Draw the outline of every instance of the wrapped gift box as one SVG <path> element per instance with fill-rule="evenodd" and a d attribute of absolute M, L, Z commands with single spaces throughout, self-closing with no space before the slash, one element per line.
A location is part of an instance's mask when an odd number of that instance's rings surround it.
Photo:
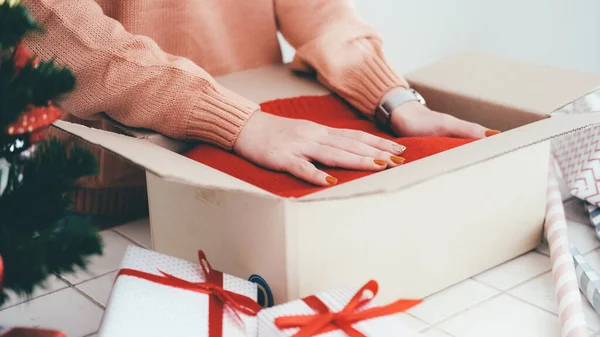
<path fill-rule="evenodd" d="M 231 274 L 247 277 L 256 274 L 263 287 L 272 291 L 275 303 L 282 303 L 346 284 L 358 287 L 368 278 L 376 278 L 383 287 L 381 300 L 425 297 L 531 250 L 540 245 L 545 211 L 550 139 L 600 122 L 600 114 L 551 116 L 552 112 L 600 87 L 600 76 L 556 69 L 474 53 L 462 53 L 444 59 L 407 75 L 408 80 L 423 94 L 431 108 L 505 132 L 501 134 L 299 198 L 280 197 L 155 144 L 147 138 L 128 137 L 61 121 L 56 123 L 57 127 L 118 154 L 147 170 L 147 177 L 153 250 L 192 261 L 199 245 L 210 255 L 218 269 Z M 274 65 L 224 76 L 217 79 L 223 85 L 256 102 L 303 95 L 323 95 L 329 92 L 309 78 L 296 76 L 283 65 Z"/>
<path fill-rule="evenodd" d="M 419 303 L 421 301 L 403 300 L 397 301 L 387 306 L 379 307 L 369 302 L 377 294 L 377 283 L 371 281 L 358 291 L 351 287 L 343 287 L 335 289 L 302 299 L 293 301 L 263 310 L 258 315 L 259 324 L 258 337 L 297 336 L 303 336 L 344 337 L 348 336 L 383 337 L 394 336 L 405 337 L 418 336 L 415 332 L 411 331 L 400 319 L 397 314 Z"/>
<path fill-rule="evenodd" d="M 126 252 L 111 293 L 98 336 L 111 337 L 129 337 L 133 336 L 158 337 L 170 336 L 187 337 L 239 337 L 254 336 L 256 329 L 256 313 L 260 309 L 256 303 L 257 287 L 253 283 L 213 270 L 201 253 L 196 264 L 137 247 L 129 246 Z M 254 310 L 254 316 L 245 314 L 241 311 L 233 308 L 233 302 L 241 303 Z M 219 278 L 224 291 L 209 289 L 212 293 L 207 292 L 207 280 L 212 284 L 219 283 Z M 224 301 L 218 298 L 233 298 L 233 301 Z M 221 326 L 223 331 L 218 331 Z"/>

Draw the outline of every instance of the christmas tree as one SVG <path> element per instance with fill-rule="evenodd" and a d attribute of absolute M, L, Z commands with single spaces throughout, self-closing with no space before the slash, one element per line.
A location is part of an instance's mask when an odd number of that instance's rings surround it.
<path fill-rule="evenodd" d="M 21 296 L 31 295 L 36 287 L 42 286 L 49 275 L 72 272 L 76 267 L 85 268 L 88 257 L 102 253 L 102 243 L 96 229 L 91 222 L 69 213 L 70 200 L 69 194 L 81 178 L 96 173 L 97 165 L 95 157 L 85 149 L 69 145 L 54 139 L 46 139 L 45 132 L 55 120 L 63 114 L 54 101 L 75 88 L 75 78 L 68 69 L 59 67 L 52 61 L 40 61 L 29 52 L 22 42 L 25 34 L 43 34 L 42 30 L 29 14 L 25 6 L 18 0 L 0 0 L 0 305 L 6 301 L 9 290 Z"/>

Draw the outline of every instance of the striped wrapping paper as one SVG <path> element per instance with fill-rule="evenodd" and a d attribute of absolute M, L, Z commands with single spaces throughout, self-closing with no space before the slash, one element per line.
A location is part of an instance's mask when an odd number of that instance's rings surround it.
<path fill-rule="evenodd" d="M 589 336 L 580 296 L 573 258 L 571 254 L 568 238 L 567 227 L 562 199 L 555 170 L 555 165 L 551 161 L 549 169 L 545 231 L 549 247 L 558 306 L 558 312 L 562 329 L 561 333 L 562 337 L 585 337 Z"/>
<path fill-rule="evenodd" d="M 600 314 L 600 277 L 594 270 L 585 260 L 583 256 L 576 247 L 571 247 L 571 250 L 573 257 L 580 289 L 585 295 L 596 312 Z"/>

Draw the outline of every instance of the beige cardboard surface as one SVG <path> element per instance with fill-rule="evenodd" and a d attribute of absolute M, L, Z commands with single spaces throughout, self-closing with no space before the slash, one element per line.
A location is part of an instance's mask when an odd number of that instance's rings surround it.
<path fill-rule="evenodd" d="M 540 244 L 546 197 L 541 192 L 545 187 L 549 148 L 547 142 L 450 174 L 431 179 L 417 186 L 391 193 L 303 204 L 286 208 L 286 222 L 289 260 L 294 260 L 296 268 L 290 268 L 288 295 L 293 299 L 340 284 L 359 286 L 371 278 L 380 281 L 380 299 L 385 302 L 400 298 L 422 298 L 479 273 L 534 248 Z"/>
<path fill-rule="evenodd" d="M 450 91 L 456 94 L 477 98 L 481 100 L 540 114 L 547 114 L 590 92 L 600 88 L 600 74 L 591 74 L 560 69 L 513 60 L 475 52 L 463 52 L 443 59 L 431 65 L 420 69 L 407 75 L 407 79 L 416 86 L 434 87 L 446 91 Z"/>
<path fill-rule="evenodd" d="M 216 79 L 220 84 L 249 99 L 259 103 L 282 98 L 294 97 L 301 94 L 307 96 L 315 96 L 326 95 L 330 93 L 327 89 L 322 86 L 312 78 L 294 73 L 285 65 L 271 65 L 217 77 Z M 295 85 L 288 85 L 293 82 Z"/>
<path fill-rule="evenodd" d="M 53 126 L 86 140 L 91 143 L 99 145 L 112 152 L 118 154 L 151 172 L 169 180 L 184 181 L 189 184 L 194 184 L 208 187 L 215 186 L 221 189 L 238 190 L 264 196 L 271 196 L 271 194 L 265 191 L 226 174 L 192 160 L 145 140 L 91 128 L 85 126 L 64 121 L 56 121 Z"/>
<path fill-rule="evenodd" d="M 271 200 L 233 191 L 213 190 L 168 181 L 152 174 L 148 175 L 149 200 L 154 250 L 193 261 L 199 246 L 211 257 L 211 263 L 226 272 L 242 277 L 258 274 L 268 282 L 278 303 L 346 284 L 359 286 L 372 277 L 381 283 L 380 301 L 394 300 L 399 297 L 422 297 L 442 289 L 536 247 L 540 243 L 544 216 L 546 179 L 549 145 L 545 142 L 463 170 L 430 180 L 420 185 L 395 192 L 344 199 L 302 203 L 285 200 Z"/>

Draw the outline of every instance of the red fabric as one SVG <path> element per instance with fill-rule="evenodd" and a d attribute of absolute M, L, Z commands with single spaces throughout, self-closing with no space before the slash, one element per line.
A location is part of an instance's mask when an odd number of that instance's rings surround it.
<path fill-rule="evenodd" d="M 185 153 L 185 156 L 275 194 L 284 197 L 301 197 L 329 187 L 319 187 L 300 180 L 286 173 L 274 172 L 257 166 L 234 154 L 209 145 L 202 144 Z M 361 130 L 372 134 L 390 139 L 394 138 L 376 127 L 374 123 L 360 117 L 354 110 L 334 96 L 309 96 L 271 101 L 261 104 L 262 110 L 279 116 L 309 120 L 332 127 Z M 396 139 L 398 143 L 408 147 L 402 155 L 406 160 L 404 165 L 413 161 L 445 151 L 474 141 L 469 139 L 438 137 L 409 137 Z M 338 184 L 351 181 L 377 172 L 354 171 L 334 168 L 322 168 L 325 172 L 338 179 Z"/>

